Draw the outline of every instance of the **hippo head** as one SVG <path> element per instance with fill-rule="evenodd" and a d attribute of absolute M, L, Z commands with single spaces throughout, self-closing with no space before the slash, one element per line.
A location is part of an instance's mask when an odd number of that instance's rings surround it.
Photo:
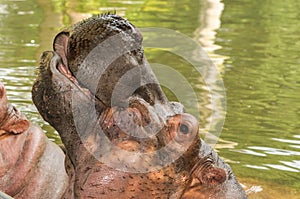
<path fill-rule="evenodd" d="M 244 194 L 231 172 L 230 168 L 219 162 L 209 148 L 205 149 L 207 153 L 201 153 L 202 148 L 206 146 L 198 136 L 198 122 L 192 115 L 185 113 L 182 104 L 175 102 L 169 102 L 164 94 L 143 53 L 142 42 L 142 36 L 138 29 L 126 20 L 113 14 L 104 14 L 85 20 L 58 34 L 54 40 L 54 51 L 44 52 L 42 56 L 37 79 L 32 90 L 33 100 L 43 118 L 47 121 L 58 131 L 66 148 L 66 167 L 70 180 L 69 190 L 65 193 L 65 197 L 85 198 L 89 197 L 144 198 L 182 198 L 189 190 L 195 191 L 194 184 L 199 188 L 195 192 L 203 192 L 201 198 L 218 196 L 230 198 L 225 195 L 232 190 L 226 188 L 226 181 L 232 179 L 238 191 Z M 221 169 L 217 164 L 224 165 Z"/>

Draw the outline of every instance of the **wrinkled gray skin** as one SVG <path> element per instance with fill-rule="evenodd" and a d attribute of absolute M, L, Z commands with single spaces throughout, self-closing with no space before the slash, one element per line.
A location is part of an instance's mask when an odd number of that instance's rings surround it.
<path fill-rule="evenodd" d="M 198 137 L 198 124 L 195 118 L 189 114 L 185 113 L 181 104 L 169 102 L 160 87 L 143 53 L 142 45 L 142 37 L 138 29 L 121 17 L 109 14 L 90 18 L 57 35 L 54 41 L 54 52 L 48 51 L 42 55 L 38 76 L 32 91 L 33 100 L 43 118 L 51 124 L 59 133 L 66 148 L 66 169 L 69 176 L 69 187 L 63 198 L 216 198 L 248 198 L 233 174 L 230 167 L 221 160 L 215 152 Z M 168 146 L 167 154 L 159 150 Z M 128 156 L 128 152 L 134 152 L 135 156 Z M 168 162 L 172 157 L 174 161 Z M 180 154 L 177 158 L 174 154 Z"/>

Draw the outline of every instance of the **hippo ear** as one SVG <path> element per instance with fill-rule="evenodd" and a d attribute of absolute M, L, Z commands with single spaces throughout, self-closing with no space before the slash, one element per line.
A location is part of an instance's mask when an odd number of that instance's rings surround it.
<path fill-rule="evenodd" d="M 10 123 L 8 124 L 10 125 L 5 125 L 0 131 L 2 130 L 9 133 L 15 134 L 19 134 L 24 132 L 29 128 L 30 124 L 28 120 L 19 118 L 14 121 Z"/>
<path fill-rule="evenodd" d="M 194 177 L 198 179 L 200 183 L 209 187 L 217 186 L 217 185 L 221 184 L 226 181 L 227 177 L 226 171 L 222 168 L 220 168 L 214 165 L 214 163 L 213 159 L 210 155 L 201 159 L 197 163 L 192 170 L 193 176 Z"/>
<path fill-rule="evenodd" d="M 19 134 L 27 130 L 28 129 L 30 124 L 28 120 L 13 106 L 8 104 L 6 95 L 6 91 L 4 87 L 4 84 L 0 82 L 0 135 L 7 133 Z"/>
<path fill-rule="evenodd" d="M 67 66 L 67 54 L 68 44 L 69 36 L 69 32 L 63 31 L 56 35 L 56 36 L 54 40 L 53 47 L 54 51 L 61 57 L 64 65 Z"/>
<path fill-rule="evenodd" d="M 9 105 L 13 108 L 9 108 L 11 113 L 10 112 L 9 116 L 4 123 L 0 128 L 0 130 L 7 132 L 7 133 L 18 134 L 25 132 L 29 127 L 30 125 L 29 121 L 15 108 L 16 107 Z"/>

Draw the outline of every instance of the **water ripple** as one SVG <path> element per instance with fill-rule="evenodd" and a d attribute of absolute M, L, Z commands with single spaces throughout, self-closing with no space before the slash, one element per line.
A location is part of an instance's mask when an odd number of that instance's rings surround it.
<path fill-rule="evenodd" d="M 284 139 L 276 138 L 272 138 L 272 140 L 273 140 L 285 143 L 298 144 L 300 145 L 300 140 L 296 140 Z"/>
<path fill-rule="evenodd" d="M 300 170 L 300 160 L 293 160 L 292 162 L 284 161 L 279 161 L 282 163 L 288 166 L 293 167 Z"/>
<path fill-rule="evenodd" d="M 266 166 L 270 167 L 274 169 L 286 171 L 295 172 L 299 172 L 299 170 L 288 167 L 283 165 L 273 164 L 263 164 Z"/>
<path fill-rule="evenodd" d="M 254 150 L 243 149 L 239 149 L 241 150 L 231 150 L 233 151 L 241 153 L 250 155 L 259 156 L 263 157 L 267 155 L 266 154 L 253 151 Z"/>
<path fill-rule="evenodd" d="M 300 156 L 300 152 L 293 151 L 289 150 L 286 150 L 274 148 L 268 147 L 255 146 L 251 146 L 247 148 L 252 149 L 262 151 L 267 154 L 276 155 L 289 156 L 293 155 Z"/>
<path fill-rule="evenodd" d="M 243 165 L 249 168 L 257 169 L 264 170 L 269 170 L 269 168 L 262 166 L 254 165 L 246 164 L 248 165 Z"/>

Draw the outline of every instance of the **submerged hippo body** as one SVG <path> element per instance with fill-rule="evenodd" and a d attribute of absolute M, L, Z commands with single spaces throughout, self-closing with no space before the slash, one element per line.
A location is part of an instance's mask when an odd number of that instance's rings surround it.
<path fill-rule="evenodd" d="M 44 52 L 42 56 L 37 79 L 32 90 L 33 100 L 43 118 L 51 124 L 59 133 L 66 148 L 66 168 L 69 178 L 69 186 L 63 198 L 231 198 L 246 198 L 246 195 L 232 173 L 231 168 L 220 159 L 198 136 L 198 123 L 193 116 L 183 112 L 183 106 L 178 103 L 169 102 L 160 87 L 143 53 L 142 44 L 142 37 L 138 29 L 121 17 L 110 14 L 106 14 L 90 18 L 76 25 L 72 29 L 59 33 L 54 40 L 54 51 Z"/>
<path fill-rule="evenodd" d="M 8 103 L 6 96 L 4 85 L 0 81 L 0 190 L 17 199 L 26 198 L 52 198 L 57 199 L 61 198 L 64 191 L 67 189 L 68 177 L 64 169 L 64 159 L 65 155 L 59 147 L 47 139 L 41 129 L 29 123 L 29 121 L 14 107 Z"/>

